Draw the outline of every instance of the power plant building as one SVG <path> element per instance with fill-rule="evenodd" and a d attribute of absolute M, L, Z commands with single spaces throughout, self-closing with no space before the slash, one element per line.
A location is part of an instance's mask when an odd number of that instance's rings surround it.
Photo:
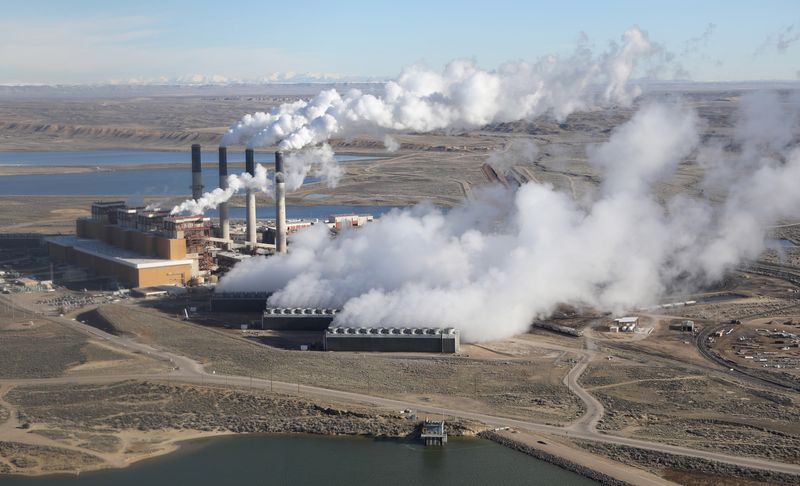
<path fill-rule="evenodd" d="M 53 236 L 45 239 L 50 256 L 55 260 L 79 265 L 88 269 L 98 275 L 115 278 L 122 283 L 134 287 L 143 287 L 169 284 L 184 285 L 191 279 L 210 270 L 212 262 L 211 257 L 205 250 L 205 241 L 210 233 L 210 219 L 200 216 L 182 217 L 169 215 L 169 211 L 131 208 L 121 201 L 97 202 L 92 205 L 91 217 L 76 220 L 76 236 Z"/>
<path fill-rule="evenodd" d="M 92 204 L 91 216 L 76 220 L 76 236 L 56 236 L 45 239 L 53 260 L 80 265 L 98 276 L 113 278 L 125 286 L 146 287 L 162 285 L 185 285 L 191 281 L 200 282 L 207 277 L 213 282 L 216 277 L 210 272 L 228 268 L 254 255 L 288 251 L 287 234 L 307 227 L 319 221 L 287 220 L 285 206 L 284 157 L 278 150 L 275 155 L 275 183 L 276 215 L 274 227 L 266 227 L 264 241 L 258 242 L 255 189 L 248 188 L 246 196 L 246 229 L 240 238 L 237 225 L 236 234 L 232 236 L 228 202 L 218 204 L 219 226 L 213 226 L 209 217 L 172 215 L 170 209 L 153 209 L 149 207 L 129 207 L 124 201 L 100 201 Z M 247 295 L 214 295 L 211 308 L 223 312 L 263 312 L 266 308 L 266 297 Z M 205 187 L 202 180 L 201 146 L 195 143 L 191 148 L 191 194 L 195 201 L 202 198 Z M 333 215 L 325 224 L 334 231 L 350 227 L 359 227 L 372 220 L 372 215 Z M 300 322 L 313 323 L 314 330 L 323 331 L 332 319 L 313 314 L 316 310 L 308 309 L 312 313 L 286 323 L 289 328 Z M 219 151 L 219 188 L 228 188 L 227 147 L 220 146 Z M 249 147 L 245 152 L 245 169 L 248 174 L 255 176 L 255 151 Z M 284 325 L 279 322 L 290 316 L 275 315 L 264 318 L 277 328 Z"/>
<path fill-rule="evenodd" d="M 400 352 L 458 353 L 460 348 L 460 342 L 458 330 L 451 328 L 442 329 L 424 328 L 359 328 L 337 327 L 330 326 L 325 332 L 323 344 L 326 351 Z"/>
<path fill-rule="evenodd" d="M 328 329 L 338 311 L 337 309 L 299 308 L 268 308 L 264 310 L 262 318 L 262 329 L 269 330 L 306 331 L 323 331 Z"/>

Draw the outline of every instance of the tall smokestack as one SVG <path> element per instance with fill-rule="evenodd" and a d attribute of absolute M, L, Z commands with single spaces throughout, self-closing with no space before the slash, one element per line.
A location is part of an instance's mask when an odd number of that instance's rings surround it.
<path fill-rule="evenodd" d="M 246 222 L 247 230 L 247 241 L 249 246 L 254 249 L 256 246 L 257 241 L 256 224 L 256 204 L 255 193 L 252 189 L 248 188 L 246 192 L 246 202 L 247 218 Z M 255 171 L 254 150 L 251 148 L 247 148 L 245 154 L 246 172 L 253 176 L 255 175 Z"/>
<path fill-rule="evenodd" d="M 276 198 L 276 251 L 279 253 L 286 253 L 287 249 L 286 209 L 285 204 L 285 189 L 283 153 L 280 151 L 275 151 L 275 176 Z"/>
<path fill-rule="evenodd" d="M 200 199 L 203 194 L 202 176 L 201 157 L 201 147 L 198 143 L 191 146 L 192 168 L 192 198 L 196 200 Z"/>
<path fill-rule="evenodd" d="M 230 230 L 229 219 L 228 202 L 223 202 L 219 204 L 218 208 L 220 223 L 221 237 L 225 240 L 230 240 Z M 224 190 L 228 188 L 228 182 L 227 178 L 228 174 L 227 165 L 227 149 L 223 146 L 219 146 L 219 187 Z"/>

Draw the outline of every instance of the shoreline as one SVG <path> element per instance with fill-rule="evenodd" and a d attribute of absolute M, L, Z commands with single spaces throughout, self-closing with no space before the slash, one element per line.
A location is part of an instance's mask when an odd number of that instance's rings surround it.
<path fill-rule="evenodd" d="M 176 437 L 158 444 L 158 449 L 154 451 L 116 460 L 109 460 L 110 457 L 123 455 L 118 453 L 106 457 L 96 456 L 102 460 L 96 467 L 79 468 L 72 471 L 34 471 L 28 472 L 0 473 L 0 483 L 3 477 L 38 477 L 79 476 L 86 473 L 93 473 L 111 470 L 122 470 L 145 461 L 165 458 L 181 453 L 190 453 L 192 447 L 206 441 L 224 437 L 245 436 L 265 436 L 278 438 L 298 436 L 357 439 L 362 440 L 383 440 L 401 444 L 411 441 L 415 434 L 403 436 L 376 436 L 367 434 L 285 433 L 242 433 L 230 431 L 215 431 L 211 432 L 193 431 L 185 437 Z M 458 439 L 487 440 L 509 449 L 523 453 L 536 460 L 544 462 L 609 486 L 631 486 L 633 484 L 618 480 L 568 459 L 541 451 L 501 436 L 489 429 L 470 435 L 466 434 L 451 436 Z"/>
<path fill-rule="evenodd" d="M 518 441 L 505 437 L 491 430 L 487 430 L 477 434 L 478 437 L 494 442 L 508 448 L 525 454 L 537 459 L 559 467 L 565 470 L 575 473 L 604 485 L 609 486 L 634 486 L 634 484 L 614 478 L 606 474 L 564 457 L 535 448 Z"/>

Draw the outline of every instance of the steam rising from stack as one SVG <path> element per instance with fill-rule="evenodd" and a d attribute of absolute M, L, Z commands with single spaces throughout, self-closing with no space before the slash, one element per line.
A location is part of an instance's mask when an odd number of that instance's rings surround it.
<path fill-rule="evenodd" d="M 621 46 L 612 46 L 608 52 L 596 57 L 588 48 L 581 46 L 570 58 L 546 57 L 533 64 L 524 62 L 505 63 L 493 71 L 480 70 L 473 62 L 461 60 L 451 62 L 441 74 L 415 65 L 406 69 L 397 80 L 386 83 L 382 96 L 376 96 L 354 89 L 343 95 L 335 90 L 324 91 L 311 100 L 284 104 L 269 113 L 259 112 L 247 115 L 229 128 L 222 140 L 221 145 L 244 143 L 251 147 L 270 146 L 280 141 L 279 148 L 283 150 L 297 150 L 326 141 L 333 137 L 348 137 L 360 134 L 408 131 L 426 132 L 442 129 L 476 128 L 492 123 L 534 119 L 548 113 L 560 120 L 575 111 L 608 104 L 628 104 L 640 91 L 628 88 L 627 83 L 638 62 L 655 51 L 646 34 L 636 26 L 624 33 Z"/>
<path fill-rule="evenodd" d="M 392 213 L 357 231 L 347 231 L 330 240 L 326 228 L 317 226 L 294 235 L 291 254 L 253 260 L 233 268 L 218 284 L 221 291 L 274 291 L 268 304 L 280 307 L 340 307 L 336 323 L 351 326 L 452 326 L 460 329 L 466 341 L 491 340 L 525 332 L 533 319 L 548 317 L 559 304 L 590 306 L 602 311 L 618 312 L 655 303 L 664 293 L 688 291 L 719 279 L 736 266 L 758 257 L 766 247 L 765 227 L 800 213 L 800 193 L 795 186 L 800 177 L 800 150 L 795 139 L 784 134 L 797 133 L 800 114 L 796 106 L 789 112 L 775 94 L 743 99 L 736 134 L 730 145 L 742 147 L 737 154 L 726 153 L 720 146 L 700 144 L 699 118 L 693 110 L 678 104 L 649 104 L 640 109 L 631 120 L 615 129 L 607 142 L 589 150 L 589 163 L 605 174 L 595 197 L 580 204 L 548 184 L 528 183 L 515 192 L 495 187 L 447 213 L 427 205 Z M 693 156 L 704 169 L 703 192 L 723 203 L 678 194 L 662 204 L 654 196 L 657 184 L 676 175 L 681 163 Z M 526 152 L 508 149 L 507 154 Z"/>
<path fill-rule="evenodd" d="M 345 231 L 333 240 L 321 224 L 293 236 L 293 252 L 237 265 L 218 283 L 221 291 L 274 291 L 269 304 L 281 307 L 340 307 L 336 323 L 352 326 L 452 326 L 461 329 L 465 341 L 484 341 L 525 332 L 533 319 L 548 317 L 560 303 L 616 312 L 651 304 L 667 292 L 689 290 L 716 280 L 741 263 L 756 258 L 765 248 L 765 227 L 800 211 L 800 192 L 794 187 L 800 178 L 800 150 L 793 145 L 800 114 L 786 111 L 774 95 L 742 100 L 740 118 L 732 145 L 742 147 L 739 154 L 726 153 L 722 147 L 701 144 L 696 112 L 679 104 L 652 104 L 642 107 L 630 121 L 616 128 L 607 143 L 589 149 L 589 163 L 605 175 L 598 193 L 579 204 L 547 184 L 529 183 L 514 191 L 497 188 L 474 192 L 476 198 L 447 213 L 427 205 L 392 213 L 358 231 Z M 627 104 L 639 93 L 626 84 L 638 62 L 654 51 L 646 35 L 636 27 L 626 31 L 621 44 L 598 56 L 582 46 L 567 60 L 551 56 L 534 63 L 509 63 L 487 72 L 466 61 L 453 61 L 441 74 L 414 66 L 386 85 L 380 97 L 352 90 L 343 95 L 334 90 L 324 91 L 311 100 L 285 104 L 268 113 L 248 114 L 226 132 L 220 145 L 244 143 L 253 148 L 278 143 L 279 150 L 303 150 L 287 155 L 284 170 L 276 171 L 291 192 L 311 169 L 334 182 L 341 173 L 328 146 L 308 148 L 337 136 L 466 128 L 549 115 L 561 120 L 573 112 L 611 104 Z M 250 166 L 247 174 L 228 177 L 229 185 L 178 205 L 172 212 L 198 212 L 226 201 L 240 190 L 278 192 L 263 166 Z M 703 190 L 723 203 L 678 194 L 661 203 L 652 196 L 658 183 L 675 175 L 680 164 L 693 157 L 705 170 Z M 490 162 L 501 170 L 519 163 L 518 155 L 535 156 L 537 149 L 528 145 L 492 155 Z"/>
<path fill-rule="evenodd" d="M 226 131 L 219 145 L 244 144 L 251 148 L 278 144 L 279 150 L 303 151 L 286 156 L 286 190 L 291 192 L 302 184 L 302 177 L 313 171 L 331 186 L 335 186 L 342 172 L 326 142 L 332 137 L 348 137 L 360 134 L 387 135 L 383 142 L 391 149 L 398 144 L 386 134 L 395 132 L 474 128 L 492 123 L 535 119 L 546 114 L 560 120 L 574 112 L 612 104 L 629 104 L 640 91 L 629 88 L 627 83 L 638 62 L 656 52 L 646 34 L 636 26 L 623 33 L 621 46 L 614 44 L 604 53 L 596 55 L 585 46 L 580 46 L 571 57 L 548 56 L 535 63 L 520 62 L 506 63 L 491 71 L 479 69 L 473 62 L 460 60 L 451 62 L 442 73 L 416 66 L 405 69 L 397 79 L 386 84 L 380 97 L 353 89 L 342 95 L 337 90 L 325 90 L 311 100 L 283 104 L 268 113 L 260 112 L 246 115 Z M 173 213 L 201 213 L 226 201 L 241 189 L 259 190 L 272 196 L 274 190 L 265 170 L 259 175 L 259 165 L 253 173 L 229 180 L 229 190 L 216 190 L 175 207 Z"/>

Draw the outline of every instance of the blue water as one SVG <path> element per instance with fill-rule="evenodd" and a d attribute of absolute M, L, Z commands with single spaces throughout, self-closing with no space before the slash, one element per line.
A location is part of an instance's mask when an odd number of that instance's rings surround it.
<path fill-rule="evenodd" d="M 376 218 L 396 208 L 403 208 L 403 206 L 363 205 L 323 205 L 305 206 L 287 205 L 286 211 L 288 219 L 327 219 L 330 215 L 339 214 L 370 214 L 376 217 Z M 261 205 L 257 207 L 256 216 L 260 219 L 274 219 L 276 215 L 274 205 L 265 206 Z M 231 207 L 229 210 L 229 217 L 233 219 L 239 219 L 244 220 L 246 216 L 246 208 L 242 207 Z M 211 217 L 218 217 L 217 209 L 206 211 L 205 215 Z"/>
<path fill-rule="evenodd" d="M 344 437 L 276 436 L 240 436 L 198 441 L 173 454 L 134 464 L 126 469 L 43 477 L 0 476 L 0 484 L 7 486 L 47 485 L 52 486 L 140 486 L 181 485 L 204 486 L 235 485 L 379 485 L 383 486 L 406 485 L 455 485 L 459 486 L 486 485 L 557 485 L 586 486 L 598 483 L 531 457 L 485 440 L 473 439 L 453 439 L 443 448 L 424 447 L 418 444 Z"/>
<path fill-rule="evenodd" d="M 77 152 L 0 152 L 0 164 L 39 165 L 87 165 L 97 167 L 131 164 L 185 163 L 187 168 L 173 169 L 154 169 L 107 171 L 65 174 L 41 174 L 0 176 L 0 195 L 17 195 L 94 196 L 105 195 L 128 196 L 187 196 L 191 194 L 190 152 L 178 152 L 121 150 L 101 150 Z M 203 182 L 207 191 L 218 186 L 219 179 L 216 153 L 204 154 Z M 256 162 L 270 166 L 273 162 L 271 153 L 256 153 Z M 229 162 L 244 162 L 243 153 L 229 152 Z M 365 159 L 357 156 L 336 155 L 337 160 L 342 161 Z M 320 182 L 318 177 L 308 176 L 304 183 Z M 241 173 L 242 169 L 234 169 L 229 173 Z"/>
<path fill-rule="evenodd" d="M 191 160 L 190 150 L 184 151 L 117 150 L 65 151 L 0 151 L 0 165 L 27 166 L 31 165 L 48 166 L 96 166 L 154 164 L 167 164 L 184 163 L 189 167 Z M 218 151 L 202 151 L 202 160 L 204 165 L 216 166 L 218 159 Z M 228 150 L 228 163 L 244 163 L 244 151 Z M 272 164 L 274 159 L 271 152 L 256 152 L 255 157 L 257 163 Z M 362 156 L 336 155 L 337 160 L 341 161 L 356 160 L 367 158 Z"/>
<path fill-rule="evenodd" d="M 187 196 L 191 194 L 191 173 L 187 165 L 187 169 L 163 169 L 107 171 L 80 173 L 0 176 L 0 195 L 79 195 L 94 196 L 98 195 Z M 203 182 L 207 191 L 217 187 L 219 180 L 218 169 L 203 169 Z M 318 177 L 306 177 L 305 183 L 318 182 Z"/>

